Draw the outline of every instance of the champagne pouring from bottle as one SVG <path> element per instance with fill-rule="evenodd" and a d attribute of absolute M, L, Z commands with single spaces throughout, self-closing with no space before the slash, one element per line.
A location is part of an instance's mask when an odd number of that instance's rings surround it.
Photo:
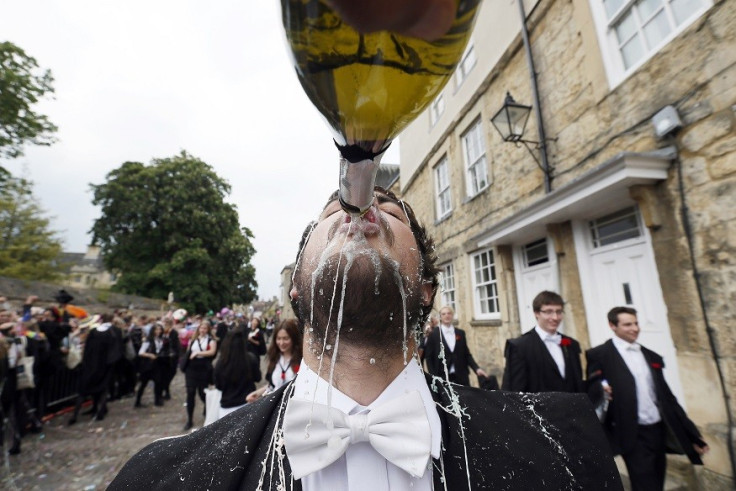
<path fill-rule="evenodd" d="M 281 0 L 283 24 L 297 76 L 307 95 L 332 128 L 335 142 L 340 153 L 339 200 L 343 209 L 353 216 L 361 216 L 369 209 L 373 201 L 375 180 L 381 158 L 395 137 L 424 110 L 450 78 L 464 52 L 481 0 L 455 0 L 455 18 L 446 34 L 431 41 L 387 31 L 361 33 L 345 22 L 326 0 Z M 347 15 L 356 16 L 355 8 L 343 8 Z M 363 2 L 367 9 L 371 2 Z"/>

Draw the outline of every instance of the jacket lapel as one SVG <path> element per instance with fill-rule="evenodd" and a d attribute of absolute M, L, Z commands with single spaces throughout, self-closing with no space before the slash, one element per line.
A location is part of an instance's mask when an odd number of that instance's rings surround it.
<path fill-rule="evenodd" d="M 558 366 L 546 346 L 544 341 L 543 341 L 534 329 L 526 334 L 531 337 L 533 341 L 532 341 L 535 351 L 536 359 L 540 360 L 544 360 L 544 370 L 552 372 L 559 380 L 564 380 L 560 374 Z M 565 369 L 567 372 L 567 360 L 565 360 L 566 367 Z"/>

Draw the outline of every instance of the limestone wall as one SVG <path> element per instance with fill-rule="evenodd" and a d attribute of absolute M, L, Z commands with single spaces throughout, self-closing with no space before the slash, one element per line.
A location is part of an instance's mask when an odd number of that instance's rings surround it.
<path fill-rule="evenodd" d="M 731 470 L 727 448 L 726 406 L 716 361 L 718 357 L 733 415 L 736 411 L 736 255 L 736 1 L 718 1 L 701 17 L 619 85 L 609 89 L 587 0 L 542 0 L 529 17 L 530 36 L 538 75 L 542 113 L 549 142 L 549 159 L 554 168 L 553 189 L 558 189 L 623 151 L 645 152 L 675 144 L 679 150 L 679 162 L 672 163 L 667 180 L 646 189 L 631 191 L 650 230 L 653 247 L 689 413 L 713 448 L 697 478 L 709 489 L 728 489 Z M 515 284 L 509 249 L 494 248 L 501 309 L 500 320 L 478 321 L 473 318 L 469 255 L 477 245 L 475 238 L 490 226 L 514 214 L 544 196 L 542 174 L 525 149 L 502 143 L 489 121 L 501 105 L 507 89 L 520 102 L 531 103 L 529 72 L 518 39 L 488 74 L 477 99 L 454 117 L 458 124 L 445 138 L 430 145 L 418 171 L 408 180 L 402 175 L 404 194 L 437 241 L 440 260 L 454 262 L 459 326 L 468 329 L 472 352 L 481 365 L 497 373 L 503 370 L 503 346 L 506 339 L 521 332 Z M 563 294 L 571 302 L 565 326 L 587 346 L 587 324 L 569 223 L 548 228 L 548 234 L 555 242 Z M 479 117 L 484 125 L 490 187 L 469 201 L 466 197 L 461 134 Z M 449 158 L 453 215 L 436 224 L 432 167 L 445 155 Z M 650 118 L 666 104 L 676 107 L 685 125 L 671 140 L 657 140 Z M 694 269 L 682 214 L 683 195 L 692 232 Z M 537 135 L 533 116 L 526 133 L 531 140 Z M 708 335 L 708 325 L 713 335 L 716 357 Z M 683 177 L 681 191 L 677 171 L 681 165 Z"/>

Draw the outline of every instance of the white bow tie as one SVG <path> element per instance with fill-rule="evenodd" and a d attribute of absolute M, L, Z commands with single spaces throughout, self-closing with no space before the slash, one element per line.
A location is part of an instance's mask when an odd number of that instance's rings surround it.
<path fill-rule="evenodd" d="M 347 415 L 338 409 L 300 399 L 292 398 L 288 403 L 284 418 L 284 439 L 287 456 L 295 479 L 299 479 L 328 466 L 341 457 L 352 443 L 367 441 L 381 455 L 393 464 L 415 477 L 422 477 L 427 468 L 431 449 L 431 432 L 423 401 L 418 391 L 414 390 L 375 408 L 366 414 Z"/>
<path fill-rule="evenodd" d="M 632 344 L 626 347 L 627 350 L 632 351 L 639 352 L 641 349 L 639 345 L 637 344 Z"/>
<path fill-rule="evenodd" d="M 556 344 L 560 344 L 561 340 L 561 336 L 559 333 L 552 335 L 547 335 L 545 338 L 545 342 L 551 342 Z"/>

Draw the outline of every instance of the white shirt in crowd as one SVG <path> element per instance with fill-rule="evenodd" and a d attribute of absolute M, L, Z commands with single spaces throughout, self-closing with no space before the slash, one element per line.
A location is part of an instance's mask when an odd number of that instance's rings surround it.
<path fill-rule="evenodd" d="M 203 352 L 208 350 L 208 346 L 212 339 L 208 334 L 207 336 L 201 337 L 197 339 L 191 339 L 190 344 L 191 353 Z"/>
<path fill-rule="evenodd" d="M 440 332 L 451 352 L 455 352 L 454 351 L 456 344 L 456 338 L 454 326 L 452 324 L 448 325 L 440 324 Z M 451 363 L 449 367 L 449 374 L 455 373 L 455 368 L 454 363 Z"/>
<path fill-rule="evenodd" d="M 614 335 L 612 339 L 614 345 L 626 364 L 634 379 L 636 387 L 638 423 L 642 425 L 649 425 L 657 423 L 662 420 L 657 405 L 657 400 L 651 371 L 638 343 L 630 343 Z M 615 395 L 615 386 L 613 389 Z"/>
<path fill-rule="evenodd" d="M 344 455 L 327 467 L 302 478 L 303 491 L 349 489 L 353 491 L 379 491 L 398 490 L 429 491 L 433 489 L 432 472 L 432 459 L 422 478 L 414 478 L 408 473 L 389 462 L 382 456 L 367 442 L 359 442 L 349 446 Z M 441 432 L 441 422 L 423 373 L 416 359 L 412 359 L 403 370 L 372 404 L 363 406 L 333 387 L 331 397 L 331 406 L 349 415 L 370 412 L 371 408 L 379 406 L 388 401 L 404 395 L 410 390 L 418 390 L 426 410 L 431 432 L 431 454 L 434 459 L 440 456 Z M 329 384 L 303 363 L 294 384 L 293 398 L 300 398 L 306 401 L 327 405 Z"/>
<path fill-rule="evenodd" d="M 272 390 L 276 390 L 286 383 L 294 379 L 295 375 L 290 364 L 290 360 L 287 360 L 281 355 L 279 360 L 274 369 L 271 376 L 271 383 L 273 386 Z M 282 379 L 282 372 L 284 376 Z"/>

